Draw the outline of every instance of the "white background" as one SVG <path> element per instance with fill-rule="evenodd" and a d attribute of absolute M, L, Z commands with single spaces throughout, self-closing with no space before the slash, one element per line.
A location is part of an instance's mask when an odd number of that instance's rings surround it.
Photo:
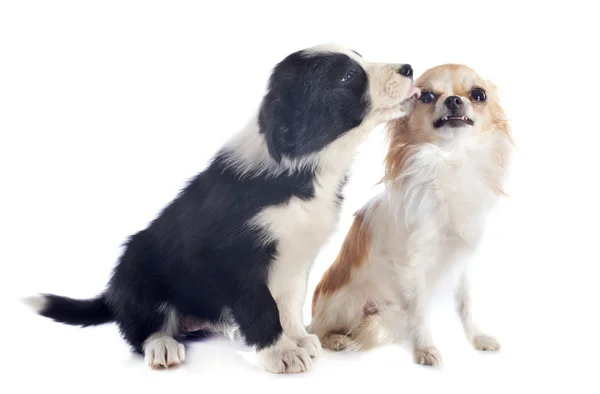
<path fill-rule="evenodd" d="M 598 306 L 599 140 L 598 101 L 599 83 L 597 12 L 583 2 L 498 2 L 364 1 L 225 2 L 141 1 L 18 1 L 0 2 L 0 205 L 1 377 L 4 392 L 122 392 L 204 392 L 246 390 L 316 392 L 433 392 L 441 389 L 465 392 L 538 392 L 549 388 L 598 393 Z M 388 346 L 363 354 L 325 354 L 308 374 L 276 376 L 260 370 L 253 355 L 238 344 L 218 339 L 189 346 L 185 365 L 166 371 L 153 371 L 129 351 L 113 324 L 84 330 L 63 325 L 32 315 L 17 298 L 45 291 L 75 297 L 92 297 L 103 289 L 126 237 L 144 227 L 193 175 L 204 168 L 214 151 L 256 111 L 272 66 L 290 52 L 324 42 L 337 42 L 357 50 L 370 61 L 411 62 L 417 76 L 433 65 L 450 62 L 467 64 L 497 84 L 517 142 L 509 199 L 498 207 L 477 263 L 474 312 L 484 328 L 503 343 L 499 354 L 479 354 L 468 345 L 448 299 L 440 297 L 432 312 L 432 331 L 445 363 L 439 371 L 415 365 L 406 347 Z M 311 291 L 336 254 L 354 211 L 376 192 L 384 152 L 382 129 L 376 129 L 359 153 L 338 229 L 314 263 L 305 310 L 308 323 Z"/>

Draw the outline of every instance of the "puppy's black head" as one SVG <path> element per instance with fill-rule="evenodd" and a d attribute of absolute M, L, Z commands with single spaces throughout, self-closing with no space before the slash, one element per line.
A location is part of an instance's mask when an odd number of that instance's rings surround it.
<path fill-rule="evenodd" d="M 269 83 L 268 91 L 264 98 L 259 111 L 259 129 L 265 135 L 270 155 L 279 162 L 284 156 L 291 159 L 298 158 L 317 152 L 349 130 L 361 124 L 369 109 L 369 90 L 367 74 L 361 65 L 344 53 L 300 51 L 288 56 L 274 68 Z"/>

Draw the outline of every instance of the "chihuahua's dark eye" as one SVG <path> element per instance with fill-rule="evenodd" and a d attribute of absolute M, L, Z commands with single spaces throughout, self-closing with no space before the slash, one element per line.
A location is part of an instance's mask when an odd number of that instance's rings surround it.
<path fill-rule="evenodd" d="M 480 88 L 475 88 L 471 91 L 470 96 L 473 101 L 480 102 L 484 102 L 486 99 L 486 94 L 484 90 Z"/>
<path fill-rule="evenodd" d="M 422 92 L 420 98 L 419 98 L 421 102 L 426 103 L 430 103 L 435 100 L 435 95 L 431 92 L 424 91 L 426 92 Z"/>
<path fill-rule="evenodd" d="M 342 82 L 346 82 L 351 80 L 355 75 L 356 73 L 352 70 L 348 70 L 346 74 L 342 80 Z"/>

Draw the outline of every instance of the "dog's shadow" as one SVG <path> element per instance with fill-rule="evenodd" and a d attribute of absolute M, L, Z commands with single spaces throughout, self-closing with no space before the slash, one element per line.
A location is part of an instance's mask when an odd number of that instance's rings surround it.
<path fill-rule="evenodd" d="M 254 349 L 247 347 L 240 338 L 201 331 L 189 333 L 182 341 L 186 349 L 186 357 L 184 363 L 168 368 L 167 370 L 179 370 L 194 374 L 215 372 L 215 368 L 226 368 L 230 370 L 239 368 L 252 373 L 265 373 L 257 359 Z M 271 374 L 267 376 L 291 378 L 295 376 L 304 376 L 313 374 L 316 364 L 334 364 L 340 366 L 349 366 L 360 364 L 369 352 L 357 351 L 336 351 L 324 349 L 322 355 L 314 361 L 313 370 L 305 374 Z M 145 364 L 143 355 L 133 354 L 126 361 L 126 365 L 132 368 L 152 370 Z M 164 371 L 164 369 L 154 371 Z"/>

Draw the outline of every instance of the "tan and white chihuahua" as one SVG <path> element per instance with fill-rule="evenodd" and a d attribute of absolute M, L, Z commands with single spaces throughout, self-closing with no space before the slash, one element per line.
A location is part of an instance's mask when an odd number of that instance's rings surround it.
<path fill-rule="evenodd" d="M 313 296 L 313 320 L 308 330 L 318 335 L 324 347 L 336 350 L 357 350 L 409 338 L 413 343 L 415 363 L 434 366 L 441 364 L 441 356 L 431 336 L 426 319 L 426 309 L 430 295 L 440 281 L 454 278 L 456 304 L 466 335 L 477 350 L 496 350 L 501 347 L 497 340 L 481 331 L 473 321 L 470 307 L 467 257 L 473 255 L 480 241 L 486 220 L 498 198 L 504 195 L 503 187 L 513 143 L 508 123 L 498 99 L 495 84 L 483 79 L 472 69 L 463 65 L 447 64 L 428 69 L 415 83 L 423 92 L 410 116 L 391 122 L 388 127 L 390 144 L 385 163 L 384 191 L 366 203 L 357 213 L 337 258 L 321 279 Z"/>

